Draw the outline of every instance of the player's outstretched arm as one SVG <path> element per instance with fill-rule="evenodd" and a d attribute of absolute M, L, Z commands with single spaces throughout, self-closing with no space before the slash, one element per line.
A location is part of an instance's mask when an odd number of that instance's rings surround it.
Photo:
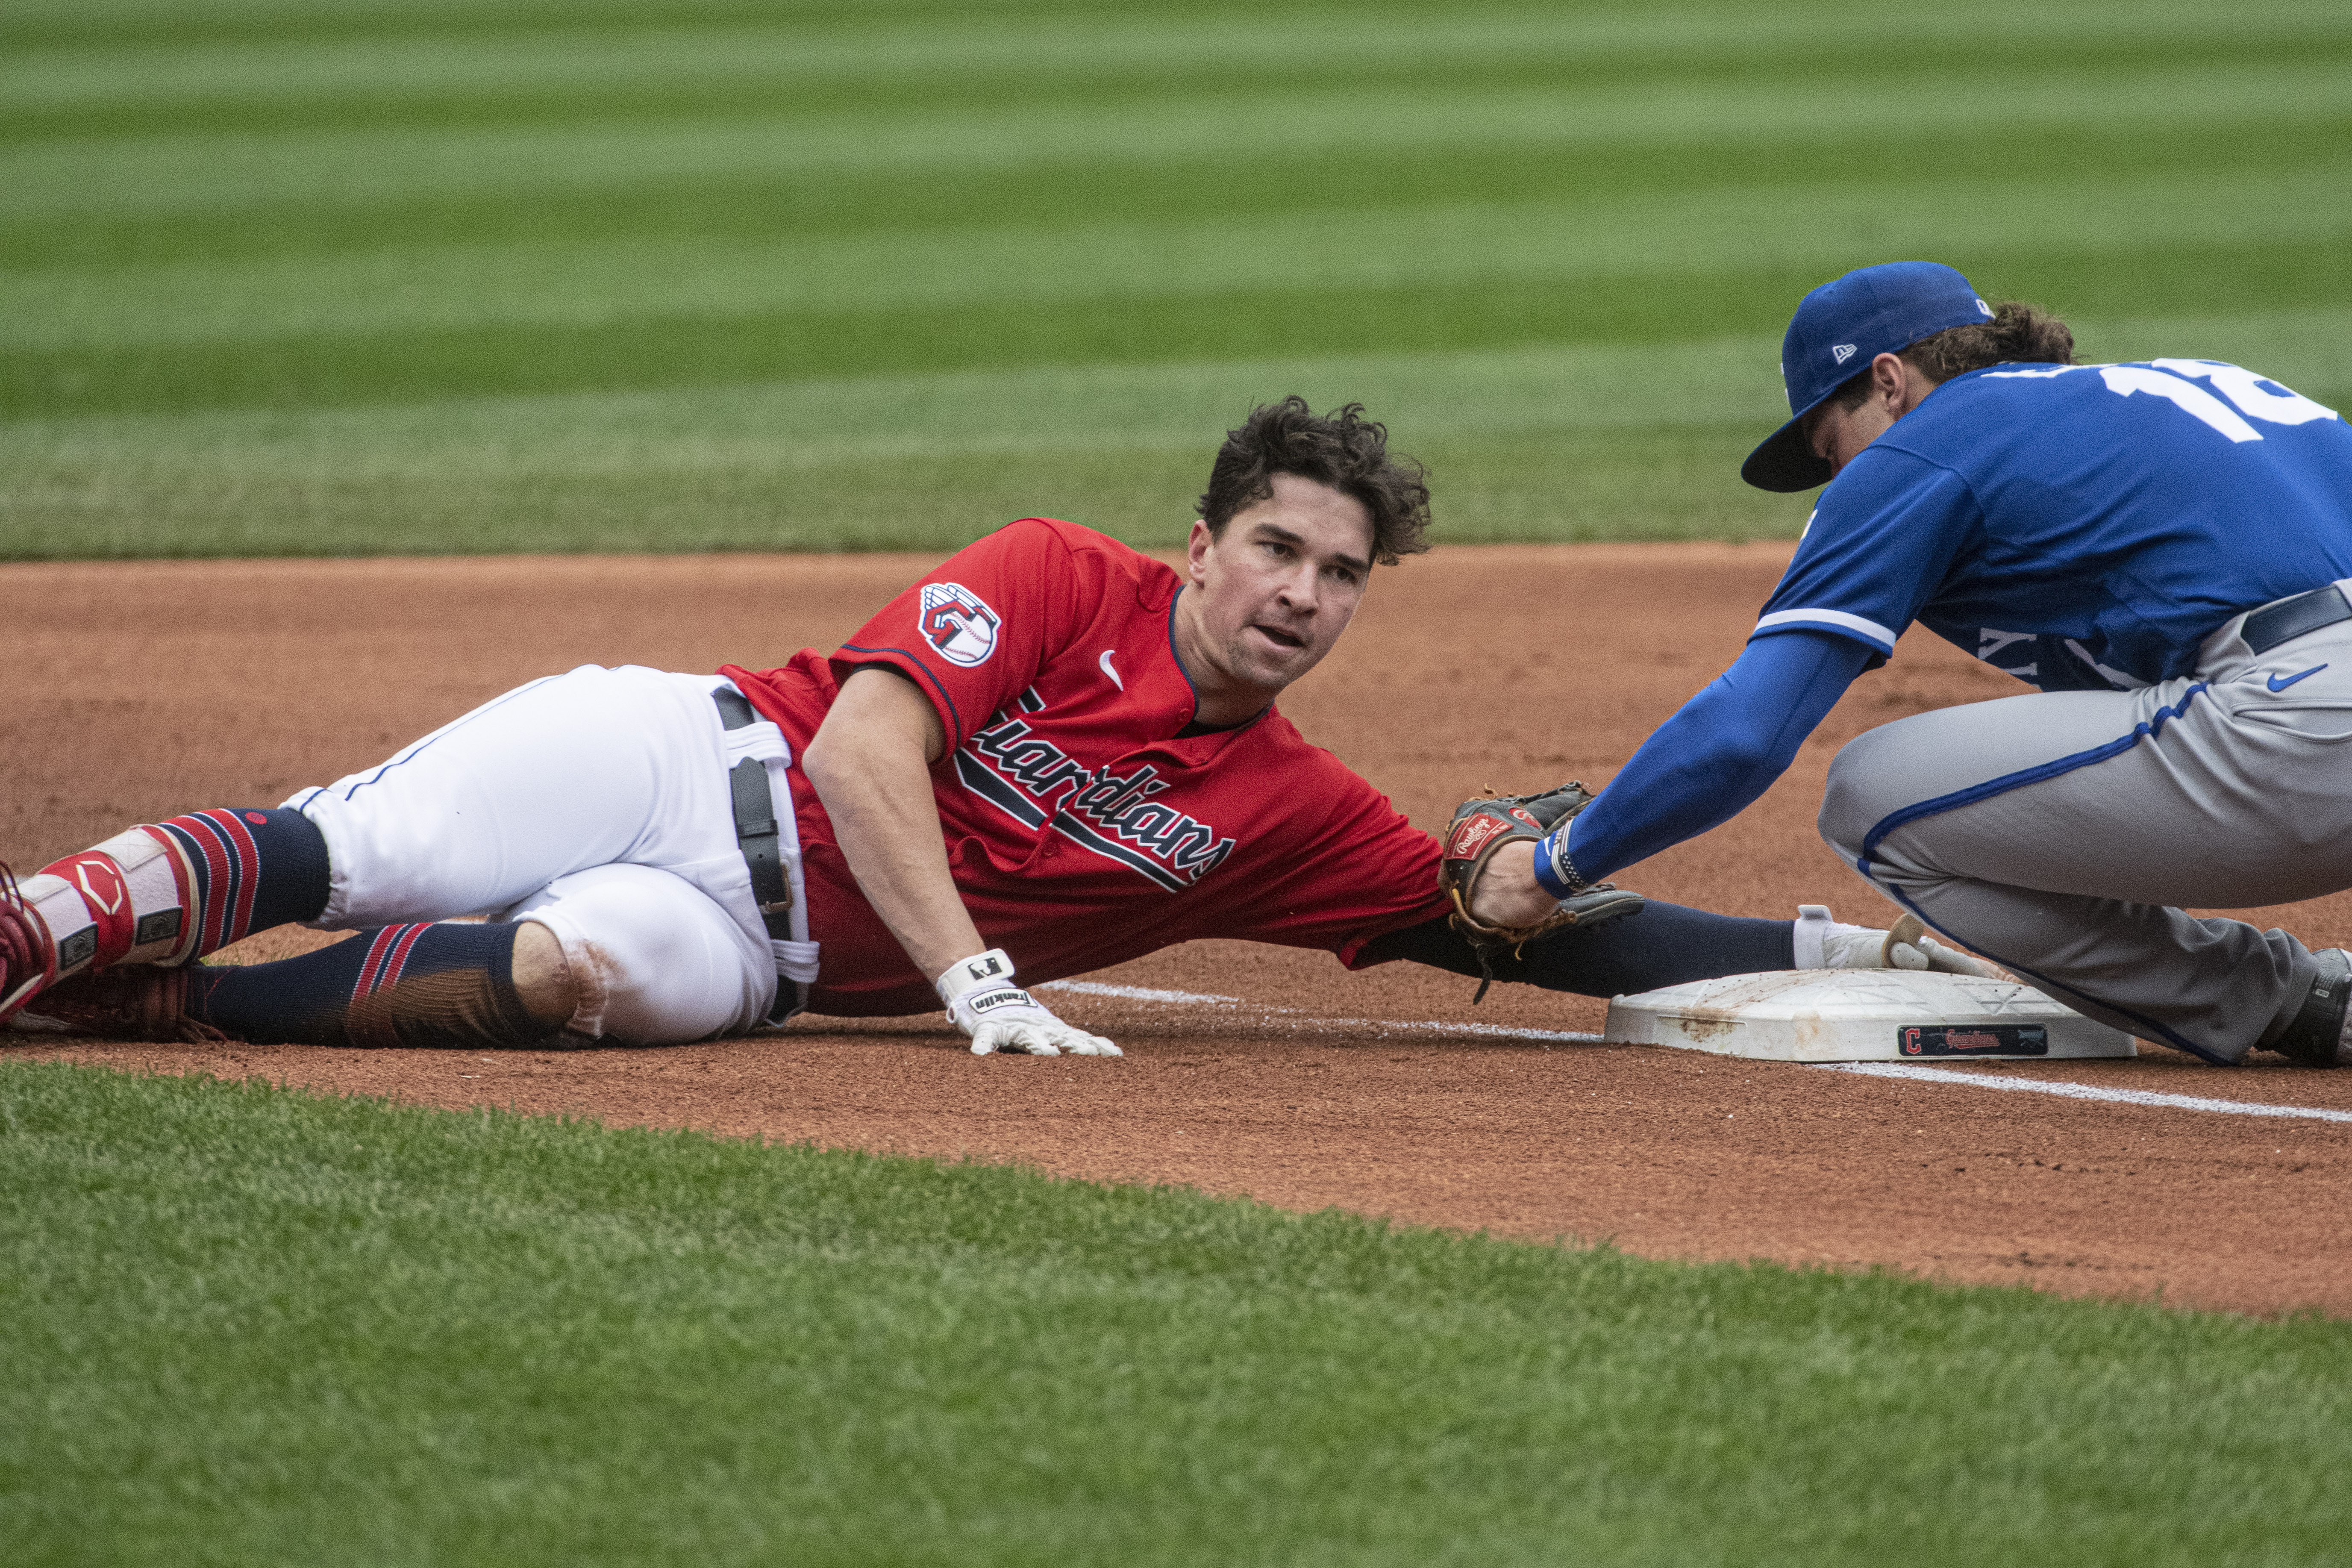
<path fill-rule="evenodd" d="M 973 1052 L 1024 1051 L 1033 1054 L 1118 1055 L 1111 1042 L 1065 1024 L 1014 984 L 1011 958 L 984 942 L 955 889 L 928 770 L 945 753 L 946 735 L 933 707 L 910 681 L 884 668 L 866 668 L 850 673 L 802 760 L 862 893 L 922 973 L 932 977 L 950 1015 L 971 1038 Z"/>
<path fill-rule="evenodd" d="M 1538 846 L 1533 871 L 1552 893 L 1562 895 L 1726 822 L 1769 789 L 1873 655 L 1867 645 L 1839 636 L 1807 629 L 1754 638 L 1728 670 L 1689 700 L 1643 743 L 1592 805 Z"/>

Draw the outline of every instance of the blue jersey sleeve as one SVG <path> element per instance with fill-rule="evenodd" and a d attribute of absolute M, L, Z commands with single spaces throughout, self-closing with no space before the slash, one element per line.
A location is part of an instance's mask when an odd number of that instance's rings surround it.
<path fill-rule="evenodd" d="M 1982 512 L 1968 483 L 1949 469 L 1888 444 L 1885 437 L 1853 458 L 1824 492 L 1790 566 L 1764 608 L 1754 635 L 1802 631 L 1824 632 L 1864 644 L 1882 658 L 1892 654 L 1896 639 L 1943 582 L 1954 563 L 1982 531 Z"/>
<path fill-rule="evenodd" d="M 1774 636 L 1752 641 L 1730 668 L 1691 699 L 1648 739 L 1595 802 L 1569 824 L 1570 857 L 1579 874 L 1591 881 L 1725 822 L 1759 797 L 1787 767 L 1802 742 L 1872 658 L 1869 647 L 1848 637 L 1805 628 L 1802 635 Z M 1539 880 L 1549 856 L 1537 855 Z"/>

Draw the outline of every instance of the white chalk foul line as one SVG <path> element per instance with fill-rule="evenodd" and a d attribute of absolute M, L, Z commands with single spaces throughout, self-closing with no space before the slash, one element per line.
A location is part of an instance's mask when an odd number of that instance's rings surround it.
<path fill-rule="evenodd" d="M 2076 1099 L 2257 1117 L 2302 1119 L 2352 1123 L 2352 1111 L 2316 1108 L 2286 1106 L 2101 1087 L 2068 1082 L 1982 1076 L 1972 1071 L 1895 1062 L 1811 1064 L 1825 1069 L 1867 1076 L 1995 1089 L 2040 1093 Z"/>
<path fill-rule="evenodd" d="M 1080 994 L 1183 1005 L 1237 1005 L 1243 1000 L 1237 997 L 1068 980 L 1044 982 L 1035 988 L 1067 992 Z"/>
<path fill-rule="evenodd" d="M 2227 1114 L 2352 1123 L 2352 1111 L 2240 1101 L 2056 1081 L 1981 1076 L 1968 1070 L 1895 1062 L 1806 1064 L 1826 1070 L 1957 1086 L 2048 1094 L 2065 1098 Z M 1307 1017 L 1300 1023 L 1381 1031 L 1411 1030 L 1517 1040 L 1580 1044 L 1603 1044 L 1602 1036 L 1587 1033 L 1523 1029 L 1496 1025 Z M 1241 1005 L 1244 998 L 1076 981 L 1055 981 L 1036 987 L 1084 994 L 1179 1005 Z M 1292 1009 L 1264 1007 L 1260 1012 L 1297 1018 Z"/>
<path fill-rule="evenodd" d="M 1596 1044 L 1602 1040 L 1597 1034 L 1519 1028 L 1495 1025 L 1435 1022 L 1410 1022 L 1307 1016 L 1294 1009 L 1258 1005 L 1256 1013 L 1289 1018 L 1298 1024 L 1385 1032 L 1407 1030 L 1549 1043 Z M 1244 999 L 1231 996 L 1066 980 L 1043 983 L 1035 989 L 1064 991 L 1079 994 L 1181 1005 L 1232 1006 L 1244 1005 Z"/>
<path fill-rule="evenodd" d="M 1347 1019 L 1318 1019 L 1319 1023 L 1394 1029 L 1404 1029 L 1507 1039 L 1580 1044 L 1603 1044 L 1603 1036 L 1592 1033 L 1540 1030 L 1493 1025 L 1451 1023 L 1430 1021 L 1387 1024 L 1379 1021 Z"/>

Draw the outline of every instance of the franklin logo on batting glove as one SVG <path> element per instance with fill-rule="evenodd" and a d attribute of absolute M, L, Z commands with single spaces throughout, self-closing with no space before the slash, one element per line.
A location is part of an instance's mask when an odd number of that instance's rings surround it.
<path fill-rule="evenodd" d="M 984 1015 L 1010 1005 L 1031 1006 L 1035 1004 L 1024 988 L 1006 986 L 997 989 L 984 991 L 967 997 L 963 1005 L 976 1015 Z"/>

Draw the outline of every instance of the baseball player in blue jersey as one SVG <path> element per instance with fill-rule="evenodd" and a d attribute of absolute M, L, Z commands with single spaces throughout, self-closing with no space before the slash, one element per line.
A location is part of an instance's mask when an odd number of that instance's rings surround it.
<path fill-rule="evenodd" d="M 2298 900 L 2352 886 L 2352 430 L 2335 412 L 2251 371 L 2202 359 L 2076 365 L 2064 325 L 2026 305 L 1987 306 L 1959 272 L 1930 262 L 1896 262 L 1856 270 L 1807 295 L 1787 331 L 1781 364 L 1793 417 L 1748 457 L 1741 477 L 1770 491 L 1827 487 L 1742 656 L 1651 736 L 1591 807 L 1533 847 L 1535 878 L 1558 898 L 1731 817 L 1766 789 L 1855 677 L 1885 662 L 1914 620 L 2041 692 L 1916 715 L 1859 736 L 1833 762 L 1819 825 L 1844 860 L 1913 914 L 2094 1017 L 2222 1064 L 2266 1048 L 2315 1067 L 2352 1062 L 2345 1025 L 2352 958 L 2235 921 L 2190 917 L 2180 906 L 2237 908 Z"/>

